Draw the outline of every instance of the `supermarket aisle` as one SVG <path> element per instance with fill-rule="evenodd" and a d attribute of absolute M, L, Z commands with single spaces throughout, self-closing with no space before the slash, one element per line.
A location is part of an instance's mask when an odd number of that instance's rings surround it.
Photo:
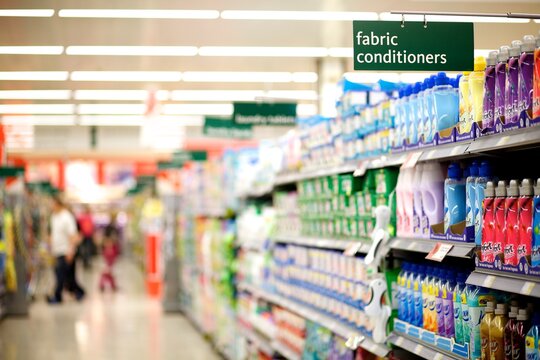
<path fill-rule="evenodd" d="M 94 266 L 94 272 L 81 277 L 88 293 L 87 299 L 81 304 L 69 299 L 63 305 L 57 306 L 50 306 L 41 301 L 32 306 L 30 317 L 20 319 L 8 318 L 0 324 L 0 354 L 3 354 L 2 360 L 88 360 L 109 360 L 168 359 L 211 360 L 219 358 L 208 344 L 194 329 L 189 322 L 179 315 L 163 315 L 159 301 L 148 299 L 144 293 L 143 280 L 139 270 L 130 261 L 122 260 L 116 270 L 121 288 L 118 294 L 100 293 L 97 289 L 99 266 Z"/>

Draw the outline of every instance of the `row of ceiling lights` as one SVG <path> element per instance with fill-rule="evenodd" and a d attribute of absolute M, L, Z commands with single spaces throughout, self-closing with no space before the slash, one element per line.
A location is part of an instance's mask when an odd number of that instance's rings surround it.
<path fill-rule="evenodd" d="M 58 17 L 71 18 L 126 18 L 149 19 L 219 19 L 217 18 L 236 20 L 276 20 L 323 21 L 382 20 L 389 21 L 401 20 L 401 15 L 393 14 L 386 12 L 379 13 L 375 12 L 316 11 L 278 11 L 256 10 L 186 10 L 164 9 L 62 9 L 58 11 Z M 491 17 L 427 15 L 425 19 L 429 21 L 474 22 L 503 23 L 528 23 L 530 19 Z M 0 16 L 23 17 L 52 17 L 55 13 L 55 9 L 0 9 Z M 425 18 L 421 15 L 407 15 L 406 19 L 410 21 L 421 21 Z"/>
<path fill-rule="evenodd" d="M 148 117 L 144 116 L 122 115 L 105 116 L 101 115 L 42 115 L 12 116 L 2 116 L 2 125 L 21 127 L 29 125 L 34 126 L 68 126 L 72 125 L 97 126 L 140 126 L 151 123 L 154 126 L 180 125 L 181 126 L 202 126 L 204 123 L 204 116 L 197 115 L 193 116 L 183 116 L 163 115 Z"/>

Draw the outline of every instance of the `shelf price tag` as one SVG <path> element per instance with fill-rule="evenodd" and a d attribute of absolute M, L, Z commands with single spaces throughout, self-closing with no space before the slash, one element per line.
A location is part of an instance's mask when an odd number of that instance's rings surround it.
<path fill-rule="evenodd" d="M 356 242 L 349 244 L 345 250 L 344 251 L 344 255 L 349 256 L 355 256 L 355 254 L 359 251 L 362 246 L 362 243 L 360 242 Z"/>
<path fill-rule="evenodd" d="M 520 291 L 520 294 L 527 295 L 527 296 L 531 294 L 535 286 L 535 283 L 533 282 L 528 281 L 524 283 Z"/>
<path fill-rule="evenodd" d="M 444 243 L 438 242 L 429 253 L 426 257 L 426 259 L 439 262 L 443 262 L 442 261 L 450 251 L 453 247 L 453 245 L 451 244 Z"/>
<path fill-rule="evenodd" d="M 486 276 L 482 284 L 483 287 L 491 288 L 491 287 L 494 283 L 496 279 L 496 277 L 492 275 L 487 275 L 489 276 Z"/>

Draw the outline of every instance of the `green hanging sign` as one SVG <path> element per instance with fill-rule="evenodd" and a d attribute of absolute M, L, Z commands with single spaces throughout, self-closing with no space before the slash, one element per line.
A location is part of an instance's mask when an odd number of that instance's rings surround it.
<path fill-rule="evenodd" d="M 3 166 L 1 167 L 0 168 L 0 178 L 10 177 L 14 177 L 23 176 L 25 172 L 25 168 L 23 167 Z"/>
<path fill-rule="evenodd" d="M 288 126 L 295 125 L 296 115 L 296 103 L 270 103 L 248 102 L 235 102 L 234 105 L 233 121 L 237 124 L 247 125 L 280 126 Z"/>
<path fill-rule="evenodd" d="M 474 31 L 472 23 L 443 22 L 373 21 L 353 21 L 354 65 L 354 70 L 425 71 L 472 71 L 474 64 Z"/>
<path fill-rule="evenodd" d="M 225 119 L 209 117 L 205 117 L 205 120 L 202 133 L 210 137 L 225 138 L 247 139 L 252 138 L 253 133 L 252 130 L 252 126 L 249 124 L 236 124 L 233 120 L 229 119 Z"/>
<path fill-rule="evenodd" d="M 164 161 L 159 161 L 157 165 L 158 165 L 158 170 L 181 169 L 184 166 L 185 162 Z"/>
<path fill-rule="evenodd" d="M 175 151 L 172 156 L 172 162 L 178 164 L 182 164 L 189 161 L 206 161 L 207 159 L 207 152 L 205 151 L 187 151 L 182 150 L 178 151 Z"/>

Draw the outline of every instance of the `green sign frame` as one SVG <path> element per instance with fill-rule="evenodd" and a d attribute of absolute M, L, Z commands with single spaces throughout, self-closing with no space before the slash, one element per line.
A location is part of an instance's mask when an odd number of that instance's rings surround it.
<path fill-rule="evenodd" d="M 354 70 L 397 71 L 472 71 L 474 66 L 474 30 L 473 23 L 444 22 L 431 22 L 424 24 L 424 22 L 376 21 L 353 21 Z"/>
<path fill-rule="evenodd" d="M 205 120 L 203 128 L 203 134 L 210 137 L 223 138 L 248 139 L 253 137 L 252 125 L 248 124 L 239 124 L 235 123 L 232 119 L 226 119 L 211 117 L 205 117 Z"/>
<path fill-rule="evenodd" d="M 205 151 L 190 151 L 178 150 L 180 151 L 175 151 L 172 155 L 172 162 L 179 164 L 184 163 L 190 161 L 206 161 L 207 159 L 207 152 Z"/>
<path fill-rule="evenodd" d="M 272 103 L 250 102 L 234 102 L 233 105 L 234 109 L 233 116 L 234 123 L 244 125 L 278 126 L 290 126 L 295 125 L 297 115 L 296 111 L 297 103 Z"/>

